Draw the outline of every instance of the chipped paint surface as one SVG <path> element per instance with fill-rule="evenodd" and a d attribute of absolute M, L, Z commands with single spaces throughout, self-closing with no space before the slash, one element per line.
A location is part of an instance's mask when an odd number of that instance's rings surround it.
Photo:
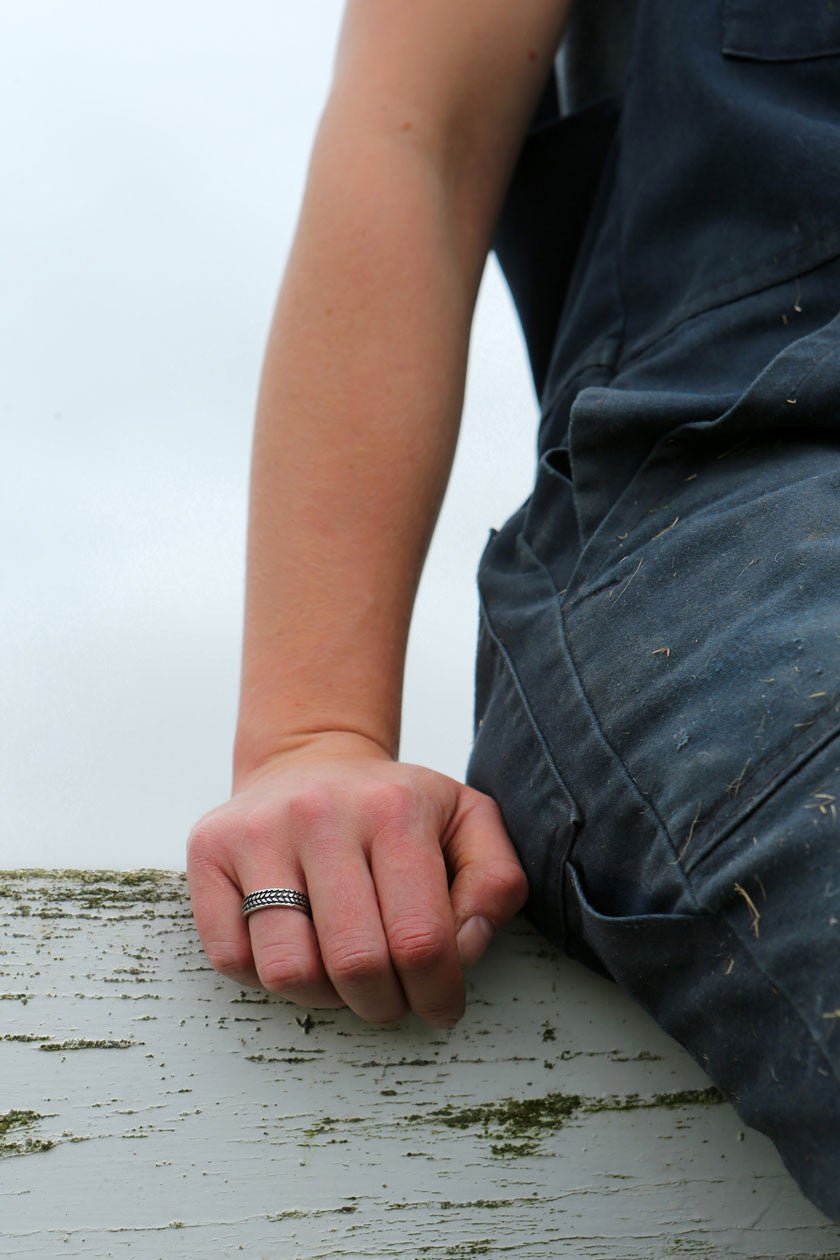
<path fill-rule="evenodd" d="M 0 1256 L 250 1256 L 275 1260 L 454 1260 L 474 1256 L 543 1260 L 655 1260 L 686 1256 L 840 1260 L 840 1232 L 803 1199 L 768 1140 L 745 1127 L 690 1058 L 617 988 L 560 955 L 521 918 L 508 925 L 467 978 L 467 1014 L 450 1033 L 430 1029 L 414 1016 L 384 1030 L 366 1024 L 348 1010 L 307 1010 L 256 990 L 244 990 L 209 969 L 197 939 L 181 872 L 0 871 Z"/>

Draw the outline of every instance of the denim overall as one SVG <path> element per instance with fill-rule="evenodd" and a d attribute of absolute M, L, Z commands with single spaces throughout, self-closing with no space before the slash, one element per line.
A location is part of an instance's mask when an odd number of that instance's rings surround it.
<path fill-rule="evenodd" d="M 518 160 L 494 243 L 522 318 L 541 409 L 535 482 L 528 498 L 488 539 L 479 563 L 474 735 L 465 781 L 496 799 L 531 883 L 525 915 L 548 938 L 631 993 L 709 1074 L 746 1123 L 769 1135 L 806 1196 L 840 1222 L 840 47 L 840 2 L 817 0 L 639 0 L 622 91 L 557 118 L 543 102 Z"/>

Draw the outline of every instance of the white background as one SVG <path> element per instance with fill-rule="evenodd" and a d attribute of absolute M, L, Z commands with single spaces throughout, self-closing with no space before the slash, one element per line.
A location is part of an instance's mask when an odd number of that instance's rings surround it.
<path fill-rule="evenodd" d="M 280 276 L 291 244 L 314 133 L 329 83 L 342 6 L 176 0 L 113 4 L 113 0 L 0 2 L 0 276 L 2 459 L 0 463 L 0 866 L 183 867 L 186 835 L 200 814 L 228 797 L 239 678 L 250 442 L 262 353 Z M 408 646 L 401 756 L 463 779 L 471 738 L 476 616 L 475 568 L 490 526 L 498 527 L 529 493 L 534 471 L 538 411 L 519 324 L 494 256 L 489 257 L 473 325 L 464 416 L 453 472 L 422 580 Z"/>

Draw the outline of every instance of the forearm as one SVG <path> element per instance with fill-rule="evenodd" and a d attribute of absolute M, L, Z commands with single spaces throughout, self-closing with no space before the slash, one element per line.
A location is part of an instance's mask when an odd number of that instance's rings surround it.
<path fill-rule="evenodd" d="M 240 710 L 234 752 L 234 773 L 244 773 L 309 732 L 343 730 L 364 734 L 397 756 L 405 653 L 414 599 L 451 468 L 460 422 L 472 311 L 487 245 L 459 212 L 457 199 L 422 146 L 371 135 L 344 145 L 327 112 L 318 132 L 297 233 L 280 290 L 265 356 L 253 438 Z"/>

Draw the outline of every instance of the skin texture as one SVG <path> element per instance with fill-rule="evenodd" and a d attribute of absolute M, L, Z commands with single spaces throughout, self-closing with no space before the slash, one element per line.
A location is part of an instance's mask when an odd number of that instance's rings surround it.
<path fill-rule="evenodd" d="M 457 1021 L 465 1010 L 462 966 L 474 963 L 493 932 L 524 905 L 528 885 L 494 800 L 445 775 L 398 761 L 405 650 L 417 587 L 450 473 L 460 424 L 472 316 L 496 218 L 524 134 L 546 81 L 565 23 L 567 0 L 426 0 L 419 6 L 389 0 L 348 0 L 330 90 L 315 140 L 295 238 L 282 281 L 265 352 L 253 438 L 242 668 L 231 799 L 198 820 L 187 842 L 187 870 L 195 918 L 208 959 L 221 973 L 312 1007 L 347 1005 L 371 1023 L 387 1023 L 413 1010 L 437 1028 Z M 307 890 L 315 921 L 289 908 L 268 908 L 241 919 L 242 894 L 267 885 Z"/>

